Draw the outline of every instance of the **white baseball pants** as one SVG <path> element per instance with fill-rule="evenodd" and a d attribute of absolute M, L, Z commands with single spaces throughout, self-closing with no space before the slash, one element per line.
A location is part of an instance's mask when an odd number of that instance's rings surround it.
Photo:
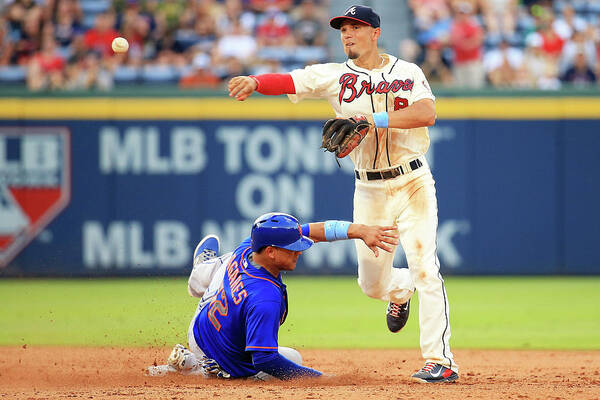
<path fill-rule="evenodd" d="M 436 252 L 436 234 L 438 221 L 435 183 L 426 162 L 419 169 L 392 179 L 384 180 L 356 180 L 354 199 L 354 223 L 398 226 L 401 245 L 406 253 L 408 268 L 393 268 L 394 253 L 380 252 L 378 257 L 360 240 L 355 240 L 358 260 L 358 282 L 363 292 L 370 297 L 401 304 L 409 300 L 415 290 L 419 293 L 419 310 L 420 344 L 423 358 L 430 362 L 436 362 L 457 371 L 449 345 L 450 332 L 449 315 L 449 307 L 443 279 L 439 271 L 439 262 Z"/>

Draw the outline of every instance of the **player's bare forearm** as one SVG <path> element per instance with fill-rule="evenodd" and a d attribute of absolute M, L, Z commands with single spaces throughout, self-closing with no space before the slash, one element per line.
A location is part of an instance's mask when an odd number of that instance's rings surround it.
<path fill-rule="evenodd" d="M 388 112 L 389 119 L 388 126 L 390 128 L 408 129 L 422 127 L 431 126 L 435 124 L 436 115 L 435 110 L 435 104 L 433 100 L 429 99 L 422 99 L 403 109 L 397 110 L 392 112 Z M 374 125 L 373 117 L 368 114 L 367 120 Z"/>
<path fill-rule="evenodd" d="M 319 222 L 315 223 L 310 223 L 309 226 L 309 238 L 316 242 L 328 241 L 327 240 L 325 234 L 325 223 L 323 222 Z"/>
<path fill-rule="evenodd" d="M 235 97 L 236 100 L 241 101 L 246 99 L 257 89 L 258 85 L 257 81 L 251 77 L 247 76 L 238 76 L 231 79 L 228 84 L 229 96 L 231 97 Z"/>
<path fill-rule="evenodd" d="M 393 251 L 393 246 L 398 245 L 398 235 L 396 226 L 375 226 L 351 223 L 348 229 L 348 239 L 362 239 L 377 257 L 379 249 L 389 252 Z M 309 237 L 316 242 L 327 241 L 325 233 L 325 222 L 309 223 Z"/>

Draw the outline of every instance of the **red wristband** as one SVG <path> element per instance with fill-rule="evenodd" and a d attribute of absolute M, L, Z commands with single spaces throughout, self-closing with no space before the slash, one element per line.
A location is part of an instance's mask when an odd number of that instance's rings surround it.
<path fill-rule="evenodd" d="M 290 74 L 263 74 L 258 76 L 250 75 L 258 84 L 256 91 L 262 94 L 267 95 L 296 94 L 293 80 Z"/>

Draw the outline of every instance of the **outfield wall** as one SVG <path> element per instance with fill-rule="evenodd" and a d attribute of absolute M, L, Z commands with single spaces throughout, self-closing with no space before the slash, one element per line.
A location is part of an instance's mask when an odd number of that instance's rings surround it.
<path fill-rule="evenodd" d="M 227 250 L 248 234 L 251 221 L 265 211 L 278 210 L 292 213 L 304 222 L 328 219 L 352 219 L 353 169 L 345 159 L 340 169 L 331 155 L 319 151 L 322 121 L 333 116 L 327 103 L 309 102 L 294 106 L 285 100 L 260 97 L 241 103 L 224 98 L 0 98 L 0 267 L 0 274 L 64 275 L 181 274 L 188 270 L 194 245 L 204 234 L 217 233 Z M 596 181 L 600 173 L 600 98 L 441 98 L 437 102 L 438 121 L 430 131 L 431 147 L 428 156 L 437 184 L 439 208 L 438 252 L 444 274 L 600 274 L 600 253 L 595 251 L 600 234 L 600 187 Z M 302 257 L 297 271 L 307 274 L 356 274 L 355 256 L 352 242 L 317 245 Z M 405 265 L 401 250 L 398 265 Z"/>

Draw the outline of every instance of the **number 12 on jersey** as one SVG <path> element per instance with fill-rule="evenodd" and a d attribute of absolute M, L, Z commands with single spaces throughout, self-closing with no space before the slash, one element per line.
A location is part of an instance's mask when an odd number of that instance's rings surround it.
<path fill-rule="evenodd" d="M 208 312 L 208 317 L 214 327 L 218 332 L 221 328 L 221 325 L 217 318 L 215 314 L 218 312 L 221 316 L 228 316 L 228 304 L 224 288 L 221 288 L 210 305 Z"/>

